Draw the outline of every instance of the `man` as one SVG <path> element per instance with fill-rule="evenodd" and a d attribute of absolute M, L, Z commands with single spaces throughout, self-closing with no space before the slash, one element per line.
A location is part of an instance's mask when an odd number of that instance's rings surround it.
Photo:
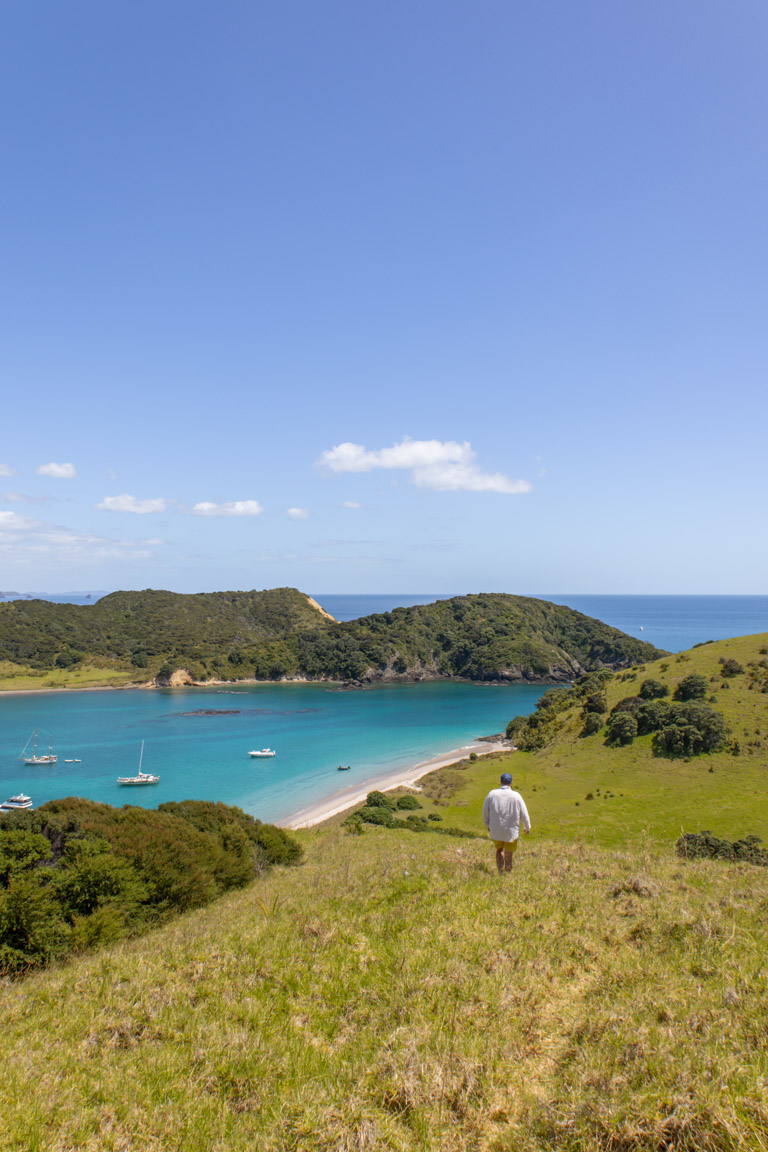
<path fill-rule="evenodd" d="M 521 795 L 512 789 L 512 776 L 508 773 L 502 773 L 500 780 L 500 787 L 489 792 L 483 806 L 483 821 L 495 846 L 496 852 L 496 864 L 499 873 L 511 871 L 520 831 L 521 822 L 527 836 L 531 827 L 528 811 Z"/>

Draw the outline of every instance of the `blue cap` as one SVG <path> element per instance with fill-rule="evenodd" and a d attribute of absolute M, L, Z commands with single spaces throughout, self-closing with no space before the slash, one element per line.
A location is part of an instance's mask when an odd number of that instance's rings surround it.
<path fill-rule="evenodd" d="M 503 773 L 501 776 L 500 781 L 502 785 L 512 785 L 512 778 L 511 774 L 507 773 Z"/>

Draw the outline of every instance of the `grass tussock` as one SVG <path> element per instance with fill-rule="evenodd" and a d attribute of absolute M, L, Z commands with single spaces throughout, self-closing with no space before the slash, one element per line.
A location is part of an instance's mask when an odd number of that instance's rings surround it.
<path fill-rule="evenodd" d="M 606 1152 L 722 1152 L 768 1148 L 768 939 L 768 872 L 740 862 L 684 861 L 640 847 L 623 851 L 526 840 L 511 876 L 496 876 L 488 843 L 454 842 L 373 829 L 356 838 L 333 831 L 306 834 L 307 861 L 177 921 L 153 935 L 2 989 L 2 1149 L 89 1150 L 165 1149 L 285 1152 L 530 1151 L 543 1149 Z"/>

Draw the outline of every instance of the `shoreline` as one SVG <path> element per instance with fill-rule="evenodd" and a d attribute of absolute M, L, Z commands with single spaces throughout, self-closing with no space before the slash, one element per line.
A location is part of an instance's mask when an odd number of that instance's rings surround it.
<path fill-rule="evenodd" d="M 472 751 L 479 757 L 499 752 L 515 750 L 507 740 L 500 740 L 493 743 L 486 741 L 473 743 L 404 768 L 383 774 L 373 775 L 337 792 L 323 800 L 314 803 L 272 823 L 288 830 L 308 829 L 322 823 L 362 802 L 371 790 L 387 791 L 400 787 L 416 787 L 418 780 L 429 773 L 467 758 Z"/>

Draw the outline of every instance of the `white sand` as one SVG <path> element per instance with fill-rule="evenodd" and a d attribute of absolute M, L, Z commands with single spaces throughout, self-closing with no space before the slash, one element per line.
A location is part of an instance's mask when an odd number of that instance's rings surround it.
<path fill-rule="evenodd" d="M 369 792 L 375 790 L 385 791 L 404 786 L 415 787 L 419 779 L 426 774 L 464 759 L 473 751 L 479 756 L 501 751 L 512 751 L 512 746 L 504 741 L 490 743 L 485 741 L 462 747 L 404 769 L 384 775 L 374 776 L 358 782 L 275 823 L 287 829 L 307 828 L 327 820 L 364 800 Z"/>

